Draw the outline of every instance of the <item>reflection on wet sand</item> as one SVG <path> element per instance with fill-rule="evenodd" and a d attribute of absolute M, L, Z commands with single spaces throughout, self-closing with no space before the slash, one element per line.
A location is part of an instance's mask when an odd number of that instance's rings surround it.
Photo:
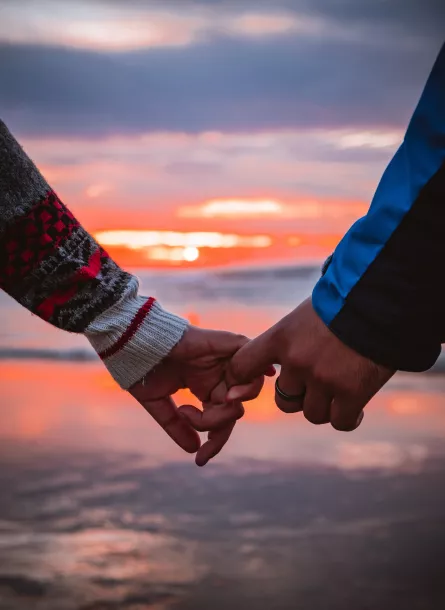
<path fill-rule="evenodd" d="M 47 610 L 175 609 L 179 610 L 240 608 L 247 604 L 260 610 L 306 608 L 409 608 L 442 607 L 445 600 L 443 576 L 445 494 L 444 489 L 445 461 L 440 455 L 426 460 L 417 472 L 391 472 L 356 470 L 353 475 L 331 467 L 275 464 L 252 460 L 242 465 L 216 466 L 199 471 L 191 466 L 174 463 L 151 467 L 134 454 L 60 452 L 5 443 L 2 450 L 0 517 L 0 598 L 4 610 L 19 610 L 30 607 Z"/>
<path fill-rule="evenodd" d="M 363 427 L 353 435 L 339 434 L 327 427 L 315 428 L 298 415 L 286 416 L 274 408 L 272 383 L 250 407 L 226 450 L 213 465 L 199 471 L 188 456 L 175 449 L 133 399 L 118 390 L 99 363 L 34 363 L 3 361 L 0 387 L 3 404 L 0 433 L 0 607 L 4 610 L 143 610 L 224 610 L 249 605 L 258 610 L 307 608 L 412 609 L 442 607 L 445 601 L 442 571 L 445 549 L 445 449 L 445 377 L 400 375 L 369 405 Z M 177 400 L 191 399 L 185 392 Z"/>
<path fill-rule="evenodd" d="M 265 460 L 328 464 L 351 469 L 367 467 L 400 467 L 404 464 L 421 462 L 429 455 L 427 446 L 436 441 L 440 444 L 445 435 L 445 377 L 438 375 L 413 376 L 400 374 L 369 404 L 363 426 L 353 435 L 335 433 L 330 427 L 313 427 L 300 414 L 288 416 L 276 409 L 273 398 L 273 382 L 269 380 L 259 398 L 247 405 L 245 418 L 238 424 L 234 435 L 223 454 L 218 457 L 219 462 L 253 458 Z M 120 391 L 99 362 L 76 363 L 14 362 L 4 361 L 1 366 L 0 393 L 4 406 L 0 426 L 0 438 L 23 440 L 46 446 L 79 449 L 100 448 L 104 451 L 135 451 L 151 459 L 155 463 L 178 460 L 190 461 L 189 457 L 173 446 L 139 405 L 128 395 Z M 176 396 L 178 404 L 196 402 L 187 390 Z"/>

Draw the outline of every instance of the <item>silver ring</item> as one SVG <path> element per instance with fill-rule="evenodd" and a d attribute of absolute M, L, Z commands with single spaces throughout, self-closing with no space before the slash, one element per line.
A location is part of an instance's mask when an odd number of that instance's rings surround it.
<path fill-rule="evenodd" d="M 282 399 L 287 402 L 297 402 L 304 398 L 305 394 L 305 391 L 304 391 L 298 395 L 290 395 L 282 391 L 282 390 L 279 386 L 279 376 L 276 380 L 275 385 L 275 390 L 278 396 Z"/>

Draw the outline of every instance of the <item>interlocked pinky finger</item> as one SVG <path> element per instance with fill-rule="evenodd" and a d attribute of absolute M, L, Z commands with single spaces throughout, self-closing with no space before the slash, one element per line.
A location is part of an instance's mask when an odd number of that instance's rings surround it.
<path fill-rule="evenodd" d="M 191 405 L 184 405 L 179 408 L 180 415 L 188 420 L 195 430 L 202 432 L 217 430 L 224 427 L 230 423 L 235 422 L 244 415 L 244 409 L 242 403 L 234 402 L 229 404 L 205 406 L 203 411 Z"/>
<path fill-rule="evenodd" d="M 235 426 L 236 422 L 234 422 L 221 429 L 209 432 L 208 439 L 201 447 L 196 455 L 195 461 L 197 465 L 201 467 L 207 464 L 208 461 L 216 456 L 223 448 L 229 439 Z"/>

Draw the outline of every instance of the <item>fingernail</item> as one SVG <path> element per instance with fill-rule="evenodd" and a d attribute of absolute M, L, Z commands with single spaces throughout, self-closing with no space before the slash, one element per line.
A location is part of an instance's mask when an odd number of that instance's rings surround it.
<path fill-rule="evenodd" d="M 356 425 L 357 428 L 362 422 L 364 417 L 364 411 L 361 411 L 361 412 L 358 417 Z"/>
<path fill-rule="evenodd" d="M 241 394 L 234 389 L 230 389 L 226 396 L 226 401 L 229 402 L 233 402 L 237 400 L 241 397 Z"/>

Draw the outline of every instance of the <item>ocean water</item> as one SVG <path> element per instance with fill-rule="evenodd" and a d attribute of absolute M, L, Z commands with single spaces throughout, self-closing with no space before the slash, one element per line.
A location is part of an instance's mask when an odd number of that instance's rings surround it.
<path fill-rule="evenodd" d="M 259 399 L 247 405 L 246 414 L 223 453 L 211 465 L 198 470 L 192 458 L 173 446 L 137 403 L 116 387 L 83 338 L 52 329 L 0 292 L 0 610 L 100 610 L 237 610 L 249 605 L 256 610 L 392 609 L 419 610 L 445 607 L 445 377 L 440 372 L 418 375 L 398 374 L 367 408 L 361 429 L 348 435 L 308 424 L 301 415 L 282 415 L 273 404 L 273 383 L 268 383 Z M 157 296 L 165 306 L 203 326 L 227 329 L 253 336 L 260 333 L 308 296 L 320 273 L 317 266 L 167 273 L 138 272 L 145 293 Z M 186 391 L 177 400 L 192 400 Z"/>

